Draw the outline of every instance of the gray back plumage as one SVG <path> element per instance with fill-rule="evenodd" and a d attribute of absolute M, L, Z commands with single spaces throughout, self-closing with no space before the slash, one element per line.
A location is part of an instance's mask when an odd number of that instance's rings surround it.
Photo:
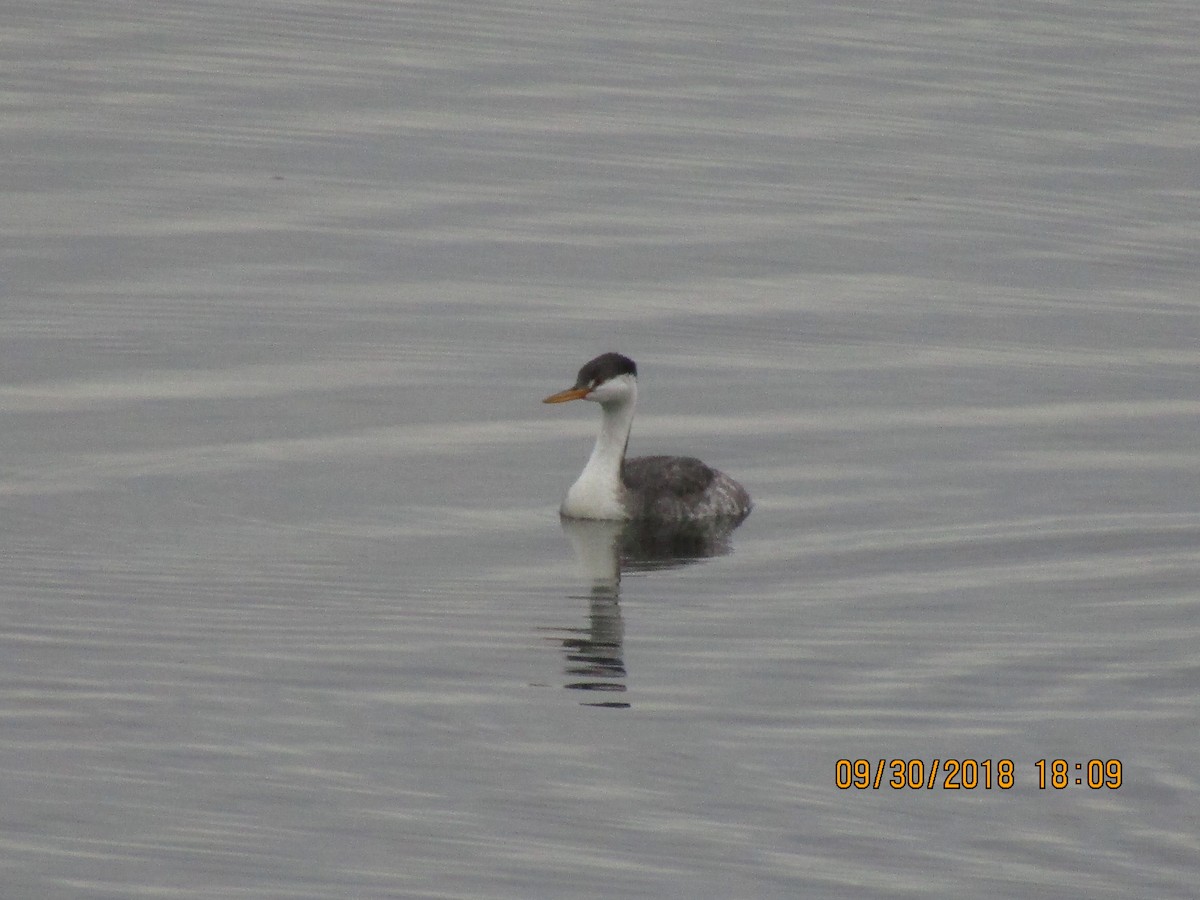
<path fill-rule="evenodd" d="M 744 518 L 752 508 L 750 498 L 740 484 L 694 457 L 656 455 L 625 459 L 621 475 L 626 492 L 626 503 L 633 518 L 676 520 L 710 517 Z"/>

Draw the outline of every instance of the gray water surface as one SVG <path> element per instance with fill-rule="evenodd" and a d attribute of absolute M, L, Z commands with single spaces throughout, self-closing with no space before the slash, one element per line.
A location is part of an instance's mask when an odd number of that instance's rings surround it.
<path fill-rule="evenodd" d="M 11 5 L 4 15 L 0 260 L 0 896 L 8 898 L 1191 897 L 1200 874 L 1200 449 L 1199 15 L 1190 3 L 912 4 L 115 2 Z M 556 505 L 585 460 L 597 422 L 592 405 L 541 406 L 590 357 L 611 348 L 638 360 L 642 399 L 630 451 L 694 453 L 746 483 L 758 506 L 742 527 L 708 548 L 666 550 L 560 525 Z M 1012 787 L 838 789 L 837 760 L 1012 760 Z M 1064 789 L 1039 789 L 1036 762 L 1081 762 Z M 1091 759 L 1121 761 L 1120 788 L 1086 786 Z"/>

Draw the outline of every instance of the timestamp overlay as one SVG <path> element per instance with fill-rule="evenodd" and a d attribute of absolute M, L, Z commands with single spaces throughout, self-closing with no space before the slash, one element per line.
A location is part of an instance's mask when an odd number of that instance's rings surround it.
<path fill-rule="evenodd" d="M 839 790 L 935 790 L 958 791 L 994 790 L 1007 791 L 1019 786 L 1034 785 L 1040 790 L 1058 791 L 1070 788 L 1097 790 L 1119 790 L 1124 785 L 1124 764 L 1119 758 L 1041 758 L 1028 763 L 1021 763 L 1011 758 L 932 757 L 928 758 L 844 757 L 836 760 L 834 783 Z"/>

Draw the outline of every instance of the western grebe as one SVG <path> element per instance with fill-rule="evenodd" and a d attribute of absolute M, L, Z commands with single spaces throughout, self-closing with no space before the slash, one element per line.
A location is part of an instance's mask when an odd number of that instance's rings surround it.
<path fill-rule="evenodd" d="M 584 519 L 680 521 L 715 518 L 743 519 L 753 507 L 747 491 L 737 482 L 693 457 L 653 456 L 625 459 L 637 399 L 636 364 L 625 356 L 610 351 L 590 361 L 580 369 L 574 386 L 545 398 L 544 403 L 560 403 L 580 399 L 598 402 L 602 409 L 602 426 L 590 457 L 581 474 L 568 491 L 560 510 L 563 517 Z"/>

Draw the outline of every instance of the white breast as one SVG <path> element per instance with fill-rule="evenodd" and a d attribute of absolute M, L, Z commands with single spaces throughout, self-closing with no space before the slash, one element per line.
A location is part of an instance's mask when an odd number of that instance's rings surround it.
<path fill-rule="evenodd" d="M 570 518 L 620 520 L 627 519 L 628 515 L 622 503 L 619 478 L 614 478 L 607 472 L 597 467 L 588 466 L 582 473 L 568 491 L 560 509 L 561 514 Z"/>

